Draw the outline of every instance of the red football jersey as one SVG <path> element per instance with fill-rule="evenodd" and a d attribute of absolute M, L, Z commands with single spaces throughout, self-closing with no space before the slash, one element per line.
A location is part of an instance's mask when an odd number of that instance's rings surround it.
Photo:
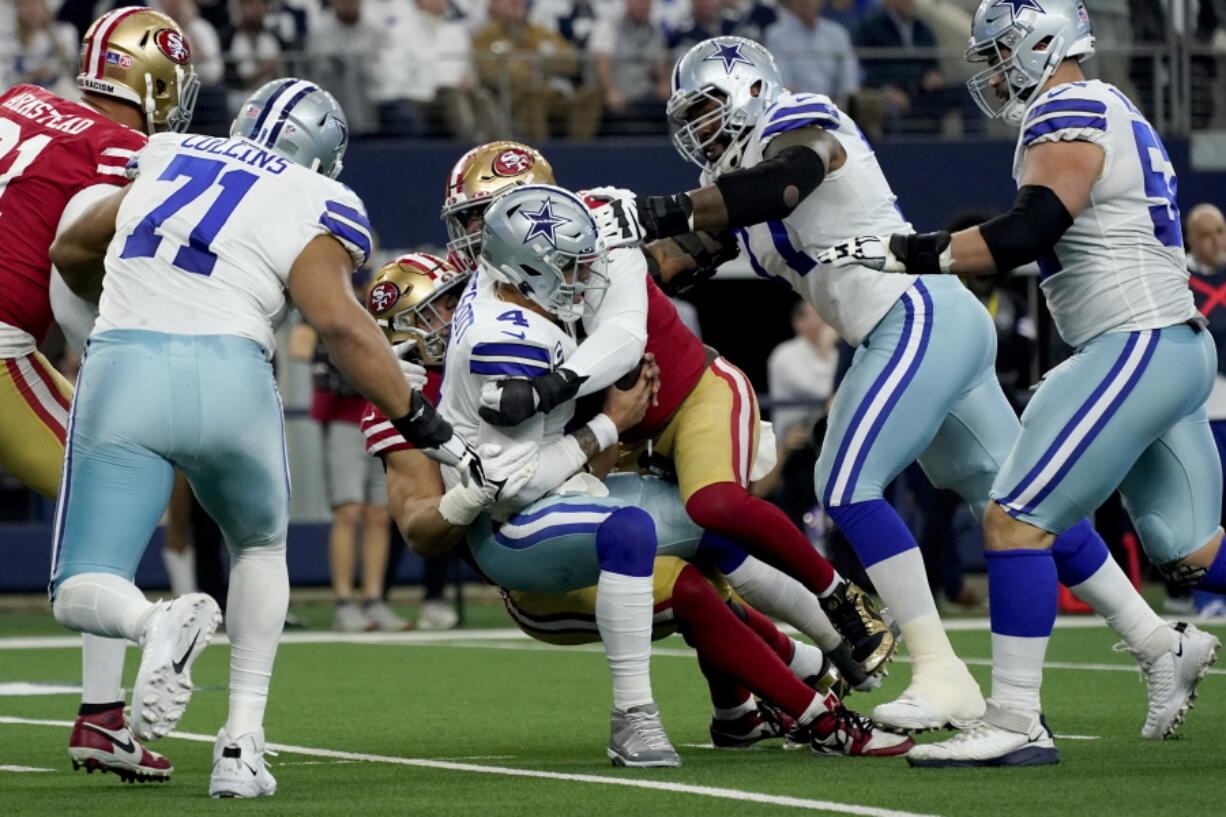
<path fill-rule="evenodd" d="M 694 388 L 707 367 L 706 350 L 703 344 L 681 320 L 674 305 L 648 275 L 645 281 L 648 289 L 647 342 L 645 351 L 655 355 L 655 361 L 660 370 L 660 389 L 655 406 L 649 406 L 641 423 L 627 433 L 627 437 L 640 439 L 658 432 Z"/>
<path fill-rule="evenodd" d="M 372 404 L 368 402 L 360 424 L 365 440 L 365 449 L 370 456 L 379 456 L 396 451 L 405 451 L 414 449 L 413 445 L 406 441 L 392 425 L 385 414 Z M 438 405 L 442 380 L 442 372 L 431 369 L 427 371 L 427 381 L 422 394 L 434 405 Z"/>
<path fill-rule="evenodd" d="M 48 295 L 50 268 L 49 250 L 66 204 L 81 190 L 99 184 L 122 186 L 129 182 L 123 169 L 147 141 L 143 134 L 114 122 L 87 106 L 61 98 L 35 85 L 16 85 L 0 97 L 0 322 L 19 328 L 41 342 L 53 320 Z"/>

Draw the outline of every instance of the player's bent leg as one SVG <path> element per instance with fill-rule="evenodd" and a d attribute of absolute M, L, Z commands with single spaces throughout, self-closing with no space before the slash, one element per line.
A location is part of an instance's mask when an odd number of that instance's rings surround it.
<path fill-rule="evenodd" d="M 61 475 L 72 390 L 71 386 L 39 352 L 20 357 L 0 359 L 0 417 L 5 418 L 0 433 L 0 466 L 30 488 L 51 499 L 55 499 Z"/>

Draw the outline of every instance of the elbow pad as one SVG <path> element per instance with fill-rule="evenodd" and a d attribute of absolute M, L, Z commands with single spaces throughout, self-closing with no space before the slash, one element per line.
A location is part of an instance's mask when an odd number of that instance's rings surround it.
<path fill-rule="evenodd" d="M 798 145 L 785 148 L 776 155 L 750 168 L 741 169 L 722 175 L 715 183 L 722 195 L 728 216 L 728 228 L 736 228 L 787 217 L 823 180 L 826 173 L 825 164 L 817 152 L 808 147 Z M 793 200 L 788 193 L 791 188 L 798 193 Z"/>
<path fill-rule="evenodd" d="M 1055 193 L 1047 186 L 1027 185 L 1020 188 L 1013 207 L 1010 211 L 980 225 L 980 232 L 992 256 L 998 271 L 1005 272 L 1033 262 L 1053 247 L 1073 222 L 1073 218 Z"/>

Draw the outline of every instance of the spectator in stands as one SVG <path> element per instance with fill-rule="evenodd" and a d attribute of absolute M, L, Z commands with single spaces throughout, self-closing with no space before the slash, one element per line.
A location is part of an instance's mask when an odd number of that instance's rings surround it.
<path fill-rule="evenodd" d="M 153 6 L 158 7 L 180 25 L 186 35 L 191 48 L 192 64 L 202 86 L 212 86 L 222 81 L 224 70 L 224 57 L 218 33 L 211 23 L 200 16 L 199 9 L 195 0 L 158 0 Z"/>
<path fill-rule="evenodd" d="M 776 57 L 785 84 L 793 91 L 827 94 L 841 107 L 860 88 L 859 67 L 849 34 L 841 25 L 820 17 L 823 0 L 783 0 L 778 21 L 766 31 L 765 44 Z"/>
<path fill-rule="evenodd" d="M 778 9 L 773 0 L 722 0 L 722 14 L 736 23 L 732 33 L 761 43 L 765 43 L 765 31 L 779 19 Z"/>
<path fill-rule="evenodd" d="M 691 0 L 689 19 L 673 32 L 669 40 L 669 46 L 673 53 L 674 60 L 681 57 L 694 44 L 713 37 L 735 34 L 737 26 L 737 18 L 725 16 L 725 10 L 720 0 Z"/>
<path fill-rule="evenodd" d="M 856 31 L 865 18 L 878 11 L 880 7 L 879 0 L 826 0 L 822 10 L 822 16 L 841 25 L 850 32 Z"/>
<path fill-rule="evenodd" d="M 1190 32 L 1194 45 L 1203 46 L 1211 44 L 1222 21 L 1216 0 L 1185 0 L 1159 0 L 1129 0 L 1134 41 L 1135 45 L 1150 46 L 1166 45 Z M 1164 56 L 1138 55 L 1130 60 L 1129 76 L 1137 87 L 1141 109 L 1160 127 L 1170 114 L 1172 83 L 1179 81 L 1178 74 L 1173 73 L 1170 59 Z M 1212 54 L 1198 54 L 1190 57 L 1191 123 L 1193 128 L 1205 128 L 1212 118 L 1214 110 L 1213 80 L 1217 73 L 1216 57 Z M 1158 117 L 1159 99 L 1164 116 Z"/>
<path fill-rule="evenodd" d="M 807 301 L 801 300 L 792 309 L 792 327 L 796 336 L 779 344 L 770 354 L 767 362 L 769 395 L 772 401 L 808 402 L 804 404 L 778 407 L 772 410 L 771 419 L 779 444 L 791 440 L 793 429 L 802 429 L 807 436 L 817 418 L 825 413 L 825 401 L 833 394 L 834 377 L 838 362 L 836 346 L 839 336 L 825 323 Z"/>
<path fill-rule="evenodd" d="M 982 131 L 983 123 L 963 85 L 948 86 L 935 56 L 931 53 L 908 56 L 907 51 L 936 49 L 937 43 L 933 29 L 914 13 L 914 0 L 882 0 L 882 9 L 864 20 L 855 33 L 855 44 L 862 48 L 899 50 L 897 58 L 867 57 L 862 60 L 865 87 L 883 90 L 889 107 L 888 129 L 916 133 L 935 133 L 940 130 L 941 118 L 952 109 L 962 112 L 963 131 Z"/>
<path fill-rule="evenodd" d="M 72 98 L 76 96 L 74 78 L 77 69 L 80 42 L 75 28 L 71 23 L 58 22 L 54 19 L 44 0 L 14 0 L 15 22 L 15 39 L 5 51 L 5 64 L 0 65 L 0 80 L 5 88 L 18 83 L 28 83 L 46 88 L 54 93 Z"/>
<path fill-rule="evenodd" d="M 253 90 L 267 82 L 285 74 L 285 69 L 281 58 L 282 44 L 268 27 L 269 0 L 237 0 L 232 7 L 232 32 L 225 45 L 228 61 L 226 75 L 227 83 L 231 90 L 231 109 L 236 111 Z"/>
<path fill-rule="evenodd" d="M 491 94 L 477 83 L 473 67 L 471 37 L 460 19 L 447 17 L 447 0 L 416 0 L 418 12 L 416 25 L 421 45 L 420 64 L 429 72 L 433 94 L 430 125 L 443 125 L 447 133 L 468 142 L 479 143 L 501 138 L 504 130 L 496 103 Z M 442 130 L 433 126 L 429 132 Z"/>
<path fill-rule="evenodd" d="M 587 50 L 591 34 L 599 18 L 615 16 L 619 10 L 608 10 L 602 15 L 593 0 L 532 0 L 529 7 L 528 22 L 554 32 L 570 43 L 582 54 Z"/>
<path fill-rule="evenodd" d="M 519 137 L 530 142 L 546 139 L 549 134 L 549 119 L 564 120 L 568 137 L 585 141 L 594 137 L 600 123 L 601 105 L 599 90 L 595 85 L 576 85 L 569 78 L 574 76 L 580 65 L 580 56 L 576 49 L 559 34 L 526 21 L 524 0 L 491 0 L 489 6 L 490 22 L 475 35 L 473 45 L 479 75 L 483 83 L 514 116 Z"/>
<path fill-rule="evenodd" d="M 664 104 L 669 95 L 669 54 L 664 33 L 651 22 L 652 0 L 626 0 L 624 14 L 618 17 L 606 17 L 598 20 L 589 41 L 597 81 L 600 87 L 605 108 L 605 132 L 657 132 L 666 120 Z"/>

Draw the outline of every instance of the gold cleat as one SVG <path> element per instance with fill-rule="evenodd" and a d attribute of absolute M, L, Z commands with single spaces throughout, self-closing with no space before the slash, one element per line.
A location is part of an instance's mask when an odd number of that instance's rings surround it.
<path fill-rule="evenodd" d="M 875 675 L 884 672 L 897 647 L 896 635 L 871 596 L 850 581 L 844 580 L 833 593 L 819 600 L 822 608 L 835 628 L 850 646 L 854 661 L 866 674 Z"/>

